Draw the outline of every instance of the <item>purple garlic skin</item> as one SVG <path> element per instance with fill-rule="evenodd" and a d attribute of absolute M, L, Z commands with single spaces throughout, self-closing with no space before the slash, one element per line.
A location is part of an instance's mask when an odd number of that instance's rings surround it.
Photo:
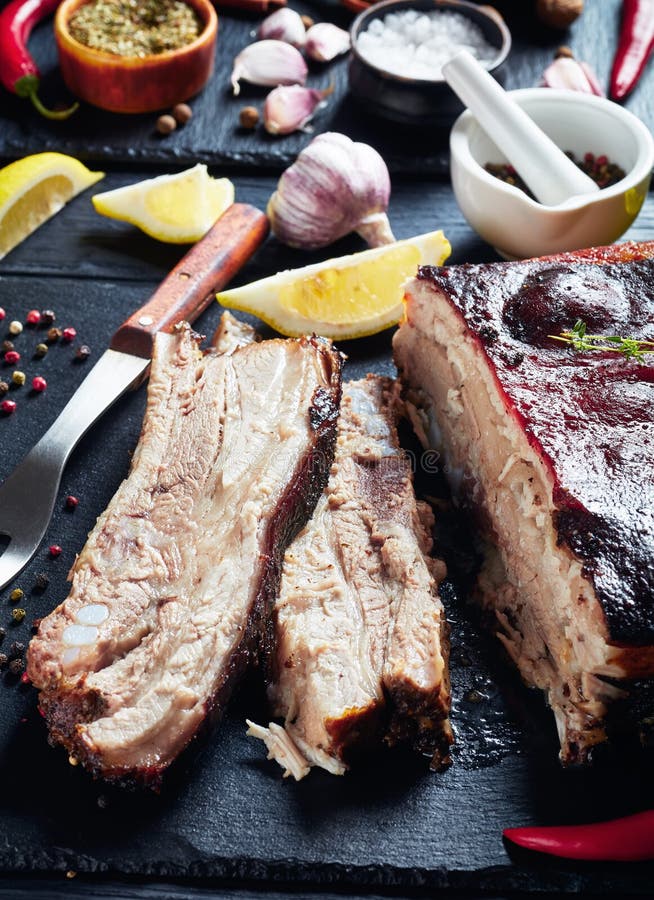
<path fill-rule="evenodd" d="M 351 47 L 350 33 L 331 23 L 318 23 L 310 27 L 306 33 L 305 40 L 305 52 L 312 59 L 319 62 L 329 62 L 338 56 L 349 51 Z"/>
<path fill-rule="evenodd" d="M 263 20 L 257 32 L 257 36 L 259 40 L 271 39 L 286 42 L 298 48 L 304 46 L 306 30 L 299 13 L 287 7 L 282 7 Z"/>
<path fill-rule="evenodd" d="M 273 232 L 279 240 L 290 246 L 307 249 L 324 247 L 355 230 L 374 248 L 394 241 L 386 213 L 390 196 L 390 177 L 385 163 L 379 153 L 367 144 L 354 142 L 342 133 L 328 132 L 314 138 L 281 177 L 276 190 L 269 201 L 267 211 Z"/>
<path fill-rule="evenodd" d="M 290 44 L 277 40 L 262 40 L 248 46 L 235 57 L 231 78 L 234 96 L 240 93 L 239 80 L 244 80 L 256 85 L 271 86 L 297 84 L 304 84 L 308 73 L 306 62 L 299 51 Z"/>
<path fill-rule="evenodd" d="M 593 94 L 599 96 L 605 96 L 594 70 L 586 63 L 580 62 L 569 56 L 558 56 L 545 70 L 543 74 L 543 85 L 550 88 L 575 91 Z"/>
<path fill-rule="evenodd" d="M 264 127 L 269 133 L 280 135 L 289 134 L 305 127 L 312 118 L 316 110 L 325 104 L 325 98 L 333 91 L 333 87 L 323 90 L 319 90 L 296 85 L 276 87 L 267 97 L 264 106 L 263 113 Z"/>

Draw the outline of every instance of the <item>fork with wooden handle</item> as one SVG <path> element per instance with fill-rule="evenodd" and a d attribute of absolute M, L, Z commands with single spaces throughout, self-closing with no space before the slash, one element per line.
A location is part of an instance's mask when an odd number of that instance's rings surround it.
<path fill-rule="evenodd" d="M 193 322 L 210 303 L 216 291 L 222 289 L 262 243 L 268 232 L 268 220 L 262 212 L 246 204 L 234 204 L 184 257 L 165 279 L 147 303 L 127 319 L 114 334 L 110 346 L 91 370 L 54 423 L 0 487 L 0 534 L 9 537 L 9 544 L 0 558 L 0 590 L 20 572 L 36 552 L 49 524 L 64 468 L 72 450 L 91 425 L 128 389 L 139 385 L 148 371 L 153 351 L 155 335 L 160 331 L 170 331 L 181 321 Z"/>

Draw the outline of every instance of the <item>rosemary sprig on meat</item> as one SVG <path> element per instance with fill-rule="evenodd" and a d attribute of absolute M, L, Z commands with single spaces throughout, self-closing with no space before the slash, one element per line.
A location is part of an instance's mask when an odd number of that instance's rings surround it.
<path fill-rule="evenodd" d="M 588 335 L 586 323 L 578 319 L 572 329 L 568 331 L 564 331 L 559 335 L 549 335 L 550 339 L 569 344 L 575 351 L 597 351 L 621 353 L 625 358 L 644 363 L 646 354 L 654 353 L 654 341 L 643 340 L 627 337 L 608 335 Z"/>

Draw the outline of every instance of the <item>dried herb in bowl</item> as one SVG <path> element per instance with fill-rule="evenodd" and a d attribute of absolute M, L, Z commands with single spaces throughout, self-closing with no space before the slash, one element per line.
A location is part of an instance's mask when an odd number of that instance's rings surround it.
<path fill-rule="evenodd" d="M 68 25 L 70 33 L 75 40 L 93 49 L 119 56 L 134 57 L 144 57 L 178 49 L 191 43 L 198 38 L 203 29 L 203 23 L 195 10 L 182 0 L 92 0 L 77 9 L 70 19 Z"/>

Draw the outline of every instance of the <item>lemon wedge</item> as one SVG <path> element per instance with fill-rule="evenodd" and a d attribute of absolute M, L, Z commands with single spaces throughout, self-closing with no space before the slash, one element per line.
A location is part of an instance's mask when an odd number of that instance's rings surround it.
<path fill-rule="evenodd" d="M 92 199 L 95 210 L 102 215 L 133 224 L 152 237 L 168 243 L 190 243 L 201 239 L 215 222 L 234 203 L 234 186 L 227 178 L 215 179 L 210 176 L 205 165 L 199 164 L 178 174 L 160 176 L 110 191 L 94 195 Z"/>
<path fill-rule="evenodd" d="M 72 198 L 102 178 L 104 173 L 92 172 L 75 158 L 55 152 L 46 152 L 27 156 L 0 169 L 0 259 L 48 219 L 54 215 Z"/>
<path fill-rule="evenodd" d="M 436 231 L 405 240 L 293 270 L 283 271 L 275 275 L 217 295 L 218 302 L 225 307 L 255 314 L 284 335 L 297 336 L 311 332 L 333 339 L 351 339 L 376 333 L 397 323 L 403 315 L 402 286 L 407 277 L 414 276 L 419 265 L 441 265 L 450 254 L 451 248 L 442 231 Z"/>

